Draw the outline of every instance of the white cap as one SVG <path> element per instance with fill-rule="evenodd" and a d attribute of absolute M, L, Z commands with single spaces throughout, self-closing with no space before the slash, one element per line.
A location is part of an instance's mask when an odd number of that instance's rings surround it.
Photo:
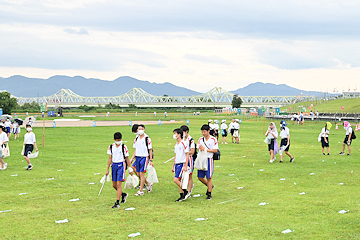
<path fill-rule="evenodd" d="M 239 119 L 235 119 L 236 122 L 239 122 Z"/>
<path fill-rule="evenodd" d="M 215 120 L 215 123 L 218 123 L 218 120 Z"/>
<path fill-rule="evenodd" d="M 226 119 L 223 119 L 222 122 L 226 122 Z"/>
<path fill-rule="evenodd" d="M 208 122 L 213 122 L 213 120 L 211 119 L 209 119 Z"/>

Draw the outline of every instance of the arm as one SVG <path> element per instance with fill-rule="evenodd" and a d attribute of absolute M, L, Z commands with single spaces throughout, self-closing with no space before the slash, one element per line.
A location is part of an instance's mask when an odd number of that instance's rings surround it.
<path fill-rule="evenodd" d="M 35 142 L 34 141 L 35 150 L 38 151 L 37 143 Z"/>
<path fill-rule="evenodd" d="M 353 132 L 349 133 L 348 142 L 347 140 L 348 144 L 350 144 L 352 133 Z"/>
<path fill-rule="evenodd" d="M 287 138 L 287 145 L 291 144 L 290 143 L 290 135 L 288 133 Z"/>
<path fill-rule="evenodd" d="M 136 152 L 136 147 L 130 161 L 132 163 L 135 158 Z"/>
<path fill-rule="evenodd" d="M 195 152 L 195 148 L 191 148 L 189 152 L 189 155 L 193 155 Z"/>
<path fill-rule="evenodd" d="M 153 163 L 152 155 L 153 151 L 152 149 L 149 149 L 149 155 L 150 165 L 153 166 L 154 166 Z"/>
<path fill-rule="evenodd" d="M 206 149 L 207 152 L 216 153 L 217 153 L 218 149 Z"/>
<path fill-rule="evenodd" d="M 186 154 L 186 158 L 185 167 L 184 165 L 183 169 L 186 173 L 188 165 L 189 161 L 189 152 L 187 152 Z"/>
<path fill-rule="evenodd" d="M 175 170 L 175 164 L 176 154 L 175 154 L 173 163 L 172 167 L 172 171 L 174 174 Z"/>
<path fill-rule="evenodd" d="M 112 162 L 112 155 L 109 155 L 108 163 L 107 166 L 107 170 L 105 175 L 109 175 L 109 168 Z"/>

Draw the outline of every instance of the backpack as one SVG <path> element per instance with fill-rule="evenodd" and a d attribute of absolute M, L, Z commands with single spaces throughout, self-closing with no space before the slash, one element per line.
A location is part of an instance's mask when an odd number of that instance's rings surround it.
<path fill-rule="evenodd" d="M 128 167 L 128 166 L 125 155 L 125 151 L 124 144 L 122 144 L 122 151 L 125 164 L 125 169 L 129 168 Z M 111 155 L 112 153 L 112 145 L 111 143 L 110 147 Z"/>
<path fill-rule="evenodd" d="M 197 157 L 197 149 L 196 144 L 194 141 L 195 149 L 193 156 L 194 162 Z M 191 146 L 191 142 L 195 140 L 192 138 L 189 140 L 189 150 Z"/>
<path fill-rule="evenodd" d="M 148 145 L 148 138 L 150 137 L 146 136 L 145 139 L 145 143 L 148 150 L 148 153 L 150 157 L 150 153 Z M 154 159 L 154 150 L 152 147 L 152 159 Z M 135 142 L 138 140 L 139 136 L 137 138 L 136 136 Z"/>
<path fill-rule="evenodd" d="M 352 129 L 351 139 L 353 140 L 356 139 L 355 131 Z"/>
<path fill-rule="evenodd" d="M 220 160 L 220 158 L 221 154 L 219 148 L 216 153 L 213 153 L 213 159 L 216 160 Z M 210 148 L 206 145 L 205 141 L 205 137 L 203 137 L 203 141 L 205 145 L 209 150 Z"/>

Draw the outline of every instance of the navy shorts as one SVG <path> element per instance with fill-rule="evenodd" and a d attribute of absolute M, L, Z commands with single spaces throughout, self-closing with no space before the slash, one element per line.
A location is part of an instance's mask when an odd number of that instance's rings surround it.
<path fill-rule="evenodd" d="M 344 143 L 347 144 L 348 144 L 349 135 L 346 135 L 345 140 L 344 138 Z M 350 144 L 348 145 L 351 145 L 352 141 L 352 139 L 350 139 Z"/>
<path fill-rule="evenodd" d="M 211 179 L 213 175 L 214 165 L 214 163 L 213 158 L 208 158 L 208 170 L 206 171 L 198 170 L 198 178 L 204 178 L 206 177 L 207 179 Z"/>
<path fill-rule="evenodd" d="M 281 138 L 281 142 L 280 147 L 285 146 L 287 145 L 288 141 L 288 139 L 286 138 L 282 139 Z M 290 145 L 290 141 L 288 147 L 283 151 L 287 151 L 285 152 L 289 151 Z"/>
<path fill-rule="evenodd" d="M 268 150 L 271 151 L 269 150 L 274 150 L 274 139 L 271 139 L 270 145 L 269 143 L 268 146 Z"/>
<path fill-rule="evenodd" d="M 180 175 L 181 175 L 183 167 L 185 163 L 178 163 L 180 164 L 175 164 L 175 178 L 177 178 L 181 179 Z"/>
<path fill-rule="evenodd" d="M 321 136 L 321 140 L 322 148 L 327 147 L 329 147 L 329 141 L 328 137 L 322 137 Z M 325 138 L 326 138 L 327 142 L 325 142 Z"/>
<path fill-rule="evenodd" d="M 34 146 L 35 145 L 30 144 L 26 144 L 25 147 L 24 156 L 28 156 L 28 154 L 32 153 Z"/>
<path fill-rule="evenodd" d="M 119 162 L 121 163 L 112 163 L 112 181 L 116 182 L 117 181 L 121 181 L 121 182 L 125 181 L 125 163 L 123 162 Z"/>
<path fill-rule="evenodd" d="M 223 129 L 222 128 L 221 133 L 223 137 L 227 137 L 227 130 L 225 129 Z"/>
<path fill-rule="evenodd" d="M 10 127 L 6 127 L 6 131 L 7 133 L 11 133 L 11 128 Z"/>

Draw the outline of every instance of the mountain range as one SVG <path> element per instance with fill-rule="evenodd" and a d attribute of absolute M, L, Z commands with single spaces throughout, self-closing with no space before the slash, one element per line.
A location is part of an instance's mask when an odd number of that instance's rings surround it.
<path fill-rule="evenodd" d="M 77 94 L 88 97 L 105 96 L 118 96 L 123 94 L 135 87 L 140 88 L 149 93 L 154 95 L 183 96 L 189 96 L 202 94 L 199 92 L 195 91 L 166 82 L 164 83 L 152 83 L 148 81 L 139 80 L 128 76 L 123 76 L 111 81 L 97 79 L 91 78 L 87 79 L 81 76 L 70 77 L 68 76 L 54 76 L 47 79 L 34 78 L 30 78 L 18 75 L 16 75 L 6 78 L 0 77 L 0 90 L 5 90 L 9 92 L 14 96 L 19 97 L 40 97 L 53 95 L 61 89 L 70 89 Z M 289 86 L 284 84 L 277 85 L 275 84 L 257 82 L 230 92 L 242 96 L 289 96 L 310 94 L 313 95 L 317 92 L 307 92 Z"/>

